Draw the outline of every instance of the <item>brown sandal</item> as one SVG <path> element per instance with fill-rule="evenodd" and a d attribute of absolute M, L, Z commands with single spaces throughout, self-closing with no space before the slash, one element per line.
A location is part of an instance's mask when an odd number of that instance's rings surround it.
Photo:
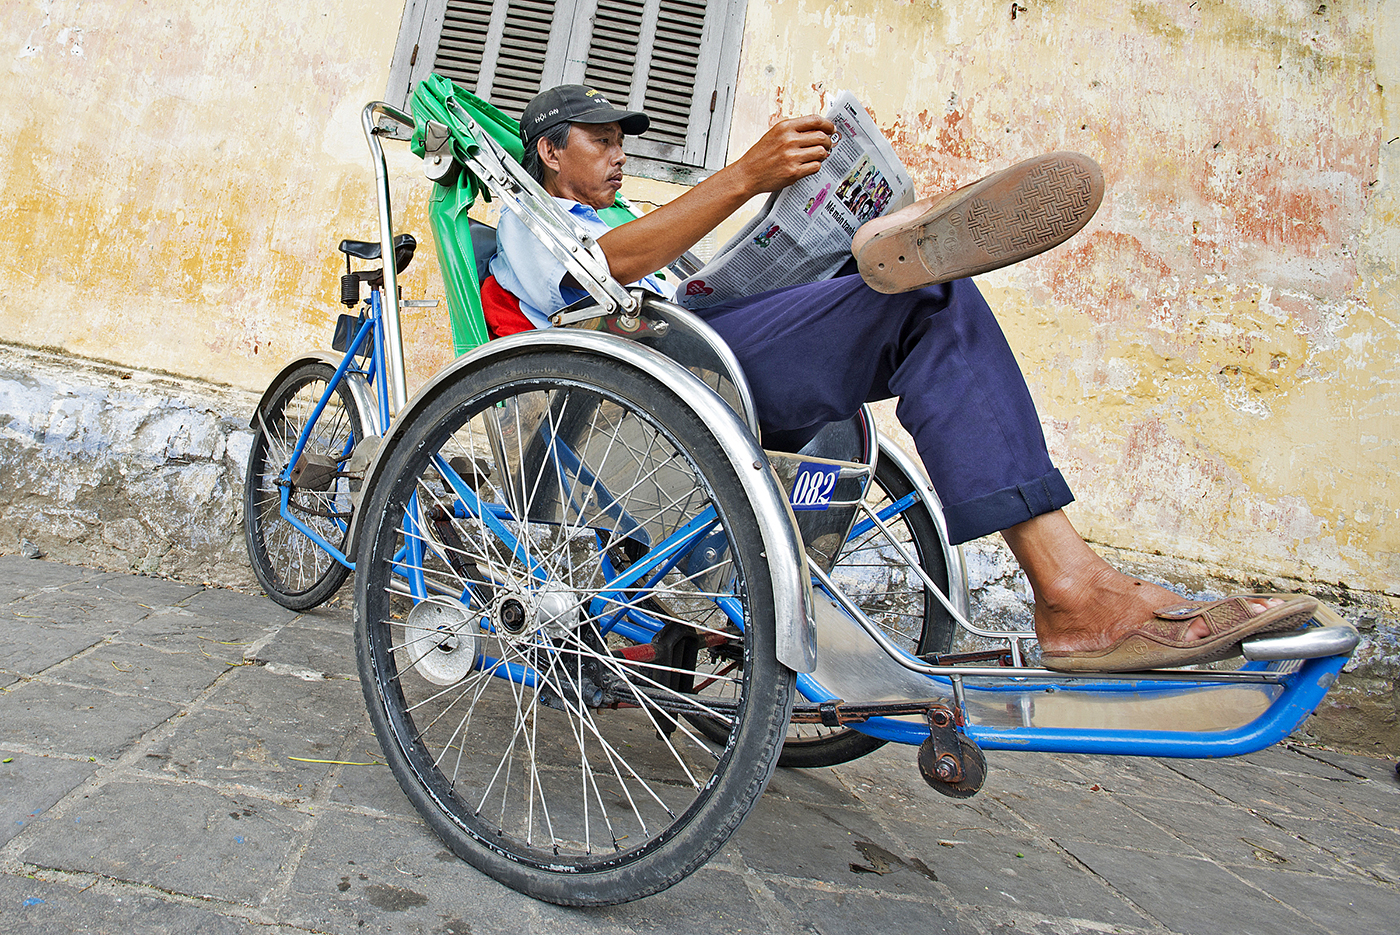
<path fill-rule="evenodd" d="M 1154 612 L 1154 616 L 1120 638 L 1104 650 L 1042 651 L 1042 664 L 1049 669 L 1070 672 L 1114 672 L 1176 667 L 1215 661 L 1236 654 L 1240 641 L 1260 633 L 1296 629 L 1306 623 L 1318 606 L 1316 599 L 1302 595 L 1242 594 L 1215 601 L 1183 601 Z M 1186 635 L 1197 618 L 1204 620 L 1211 633 L 1203 639 L 1189 640 Z M 1283 597 L 1285 602 L 1254 614 L 1249 602 Z"/>

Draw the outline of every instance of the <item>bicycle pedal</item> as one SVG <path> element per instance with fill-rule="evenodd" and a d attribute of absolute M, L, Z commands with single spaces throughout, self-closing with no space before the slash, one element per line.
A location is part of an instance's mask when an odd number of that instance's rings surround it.
<path fill-rule="evenodd" d="M 291 483 L 299 489 L 314 491 L 326 491 L 340 471 L 338 463 L 328 456 L 305 451 L 289 476 Z"/>
<path fill-rule="evenodd" d="M 361 480 L 373 461 L 378 452 L 382 440 L 382 436 L 367 436 L 359 441 L 355 446 L 344 472 Z"/>
<path fill-rule="evenodd" d="M 476 458 L 473 462 L 462 456 L 457 456 L 449 460 L 449 467 L 474 491 L 479 490 L 482 483 L 491 477 L 491 468 L 483 458 Z"/>

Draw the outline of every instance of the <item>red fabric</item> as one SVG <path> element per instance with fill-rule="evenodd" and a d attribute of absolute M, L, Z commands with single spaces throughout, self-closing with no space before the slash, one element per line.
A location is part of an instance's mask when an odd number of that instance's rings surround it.
<path fill-rule="evenodd" d="M 534 324 L 521 312 L 519 300 L 498 284 L 494 276 L 488 276 L 481 284 L 481 296 L 484 316 L 490 336 L 494 338 L 501 337 L 534 329 Z"/>

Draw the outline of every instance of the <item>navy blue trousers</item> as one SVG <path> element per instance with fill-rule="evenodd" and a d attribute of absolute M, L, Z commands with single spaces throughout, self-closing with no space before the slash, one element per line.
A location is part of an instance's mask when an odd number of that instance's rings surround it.
<path fill-rule="evenodd" d="M 915 441 L 920 456 L 943 503 L 950 541 L 955 544 L 990 534 L 1073 502 L 1073 494 L 1048 454 L 1038 416 L 1019 367 L 992 312 L 970 278 L 893 296 L 876 293 L 856 274 L 767 292 L 726 303 L 699 312 L 730 346 L 743 367 L 755 398 L 765 447 L 795 451 L 825 423 L 851 418 L 863 403 L 898 397 L 896 415 Z"/>

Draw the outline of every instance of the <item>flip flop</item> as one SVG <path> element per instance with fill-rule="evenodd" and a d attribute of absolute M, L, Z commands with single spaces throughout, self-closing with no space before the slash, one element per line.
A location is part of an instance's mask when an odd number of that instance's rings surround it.
<path fill-rule="evenodd" d="M 1319 604 L 1310 596 L 1261 594 L 1234 595 L 1218 601 L 1182 601 L 1154 612 L 1154 616 L 1122 636 L 1106 649 L 1073 651 L 1042 651 L 1042 664 L 1049 669 L 1070 672 L 1117 672 L 1176 667 L 1215 661 L 1236 654 L 1241 641 L 1259 633 L 1297 629 L 1304 626 Z M 1196 619 L 1204 620 L 1211 633 L 1198 641 L 1188 638 L 1188 631 Z M 1283 598 L 1285 602 L 1255 614 L 1249 601 Z"/>

